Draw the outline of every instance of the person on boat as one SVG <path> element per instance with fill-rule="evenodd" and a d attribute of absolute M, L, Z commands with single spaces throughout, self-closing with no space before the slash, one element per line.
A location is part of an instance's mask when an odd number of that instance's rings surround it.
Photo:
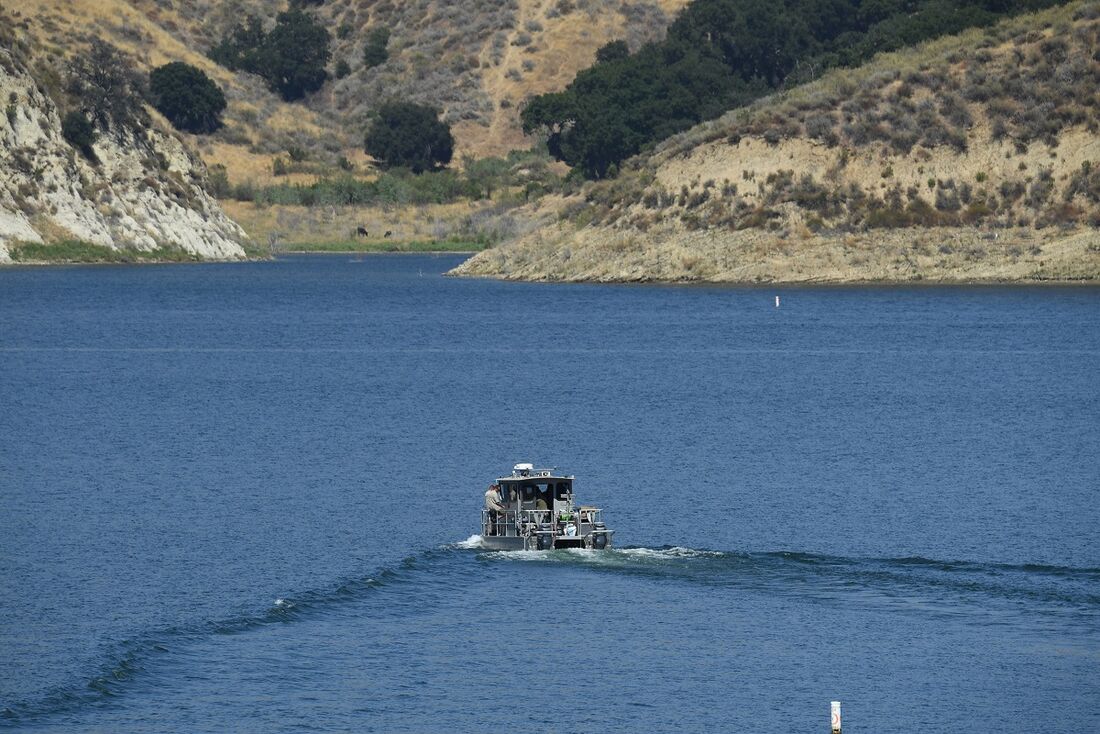
<path fill-rule="evenodd" d="M 488 512 L 489 522 L 489 535 L 496 535 L 496 525 L 499 514 L 505 510 L 502 500 L 501 487 L 497 484 L 491 484 L 485 494 L 485 508 Z"/>

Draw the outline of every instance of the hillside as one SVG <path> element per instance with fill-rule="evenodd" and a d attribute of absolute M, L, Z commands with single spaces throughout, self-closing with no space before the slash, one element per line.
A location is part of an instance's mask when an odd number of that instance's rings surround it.
<path fill-rule="evenodd" d="M 668 139 L 649 154 L 630 160 L 616 179 L 593 183 L 552 211 L 541 210 L 549 224 L 514 242 L 479 254 L 458 269 L 457 274 L 559 280 L 784 281 L 902 281 L 1091 280 L 1100 277 L 1100 97 L 1100 4 L 1079 2 L 879 57 L 857 69 L 836 71 Z"/>
<path fill-rule="evenodd" d="M 237 23 L 252 13 L 268 23 L 286 6 L 285 0 L 30 0 L 7 6 L 23 32 L 48 50 L 47 65 L 57 65 L 94 36 L 105 39 L 133 57 L 142 70 L 178 59 L 198 67 L 218 82 L 229 100 L 224 127 L 211 137 L 188 137 L 207 165 L 223 165 L 230 182 L 271 183 L 275 158 L 290 162 L 290 173 L 280 181 L 303 181 L 333 170 L 342 156 L 352 163 L 357 174 L 370 174 L 369 160 L 362 151 L 362 134 L 373 111 L 386 99 L 397 98 L 437 105 L 454 128 L 457 141 L 456 157 L 501 155 L 532 144 L 520 131 L 517 108 L 527 96 L 558 88 L 593 61 L 596 49 L 613 39 L 625 39 L 634 47 L 661 35 L 685 0 L 412 0 L 408 2 L 332 0 L 309 6 L 332 36 L 331 76 L 322 89 L 298 103 L 285 103 L 252 74 L 229 72 L 204 55 Z M 364 40 L 375 27 L 389 29 L 388 60 L 370 69 L 363 63 Z M 337 79 L 336 67 L 347 62 L 348 75 Z"/>
<path fill-rule="evenodd" d="M 246 236 L 205 191 L 205 169 L 173 134 L 155 123 L 129 128 L 118 124 L 77 147 L 66 137 L 59 105 L 27 65 L 37 51 L 15 37 L 6 23 L 0 30 L 0 94 L 6 113 L 0 120 L 0 262 L 68 259 L 126 259 L 118 251 L 127 250 L 130 259 L 243 259 Z M 60 247 L 42 249 L 43 243 L 64 244 Z"/>

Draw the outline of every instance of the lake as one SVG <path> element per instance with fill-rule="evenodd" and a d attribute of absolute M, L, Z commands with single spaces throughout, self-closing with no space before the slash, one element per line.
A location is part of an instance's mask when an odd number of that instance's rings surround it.
<path fill-rule="evenodd" d="M 1100 288 L 747 288 L 525 284 L 444 278 L 461 255 L 288 256 L 268 263 L 0 269 L 0 726 L 29 731 L 694 732 L 827 732 L 830 700 L 843 701 L 845 732 L 1100 731 Z M 579 500 L 603 507 L 617 547 L 609 552 L 498 553 L 476 547 L 485 486 L 522 460 L 575 474 Z"/>

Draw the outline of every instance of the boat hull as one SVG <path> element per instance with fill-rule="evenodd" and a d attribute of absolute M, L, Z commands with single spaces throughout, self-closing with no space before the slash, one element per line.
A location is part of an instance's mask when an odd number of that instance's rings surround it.
<path fill-rule="evenodd" d="M 539 550 L 535 536 L 528 538 L 517 536 L 482 536 L 480 545 L 483 549 L 505 551 L 532 550 Z M 552 548 L 544 548 L 544 550 L 571 548 L 593 548 L 594 545 L 591 538 L 558 536 L 554 539 Z M 607 531 L 605 535 L 606 543 L 601 549 L 605 550 L 611 548 L 613 532 Z"/>

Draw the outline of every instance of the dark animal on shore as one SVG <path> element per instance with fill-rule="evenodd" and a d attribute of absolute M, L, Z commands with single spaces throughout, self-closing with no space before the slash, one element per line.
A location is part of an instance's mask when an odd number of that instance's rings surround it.
<path fill-rule="evenodd" d="M 384 238 L 388 238 L 391 237 L 392 233 L 392 231 L 387 230 L 384 235 Z"/>
<path fill-rule="evenodd" d="M 363 237 L 367 237 L 369 234 L 366 228 L 362 226 L 358 226 L 356 229 L 356 236 Z"/>

